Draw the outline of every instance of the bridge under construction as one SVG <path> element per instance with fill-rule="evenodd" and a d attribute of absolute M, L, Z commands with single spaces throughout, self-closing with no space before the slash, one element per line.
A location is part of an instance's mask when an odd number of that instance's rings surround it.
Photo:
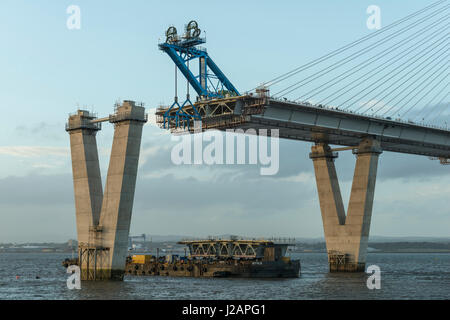
<path fill-rule="evenodd" d="M 257 134 L 276 129 L 279 137 L 314 143 L 310 155 L 314 168 L 328 254 L 330 270 L 347 272 L 364 271 L 374 196 L 379 155 L 385 151 L 427 156 L 444 164 L 450 164 L 450 132 L 447 126 L 427 124 L 424 119 L 433 114 L 436 119 L 449 105 L 440 106 L 448 95 L 448 29 L 448 4 L 444 1 L 438 1 L 369 35 L 349 44 L 311 62 L 281 75 L 242 95 L 212 60 L 206 49 L 198 46 L 206 41 L 200 35 L 197 23 L 193 20 L 186 26 L 184 35 L 179 36 L 173 26 L 166 31 L 166 42 L 158 45 L 175 63 L 175 97 L 173 105 L 159 107 L 156 112 L 156 120 L 160 127 L 176 133 L 189 133 L 198 132 L 195 123 L 199 123 L 202 131 L 212 129 L 225 131 L 229 129 L 241 129 L 241 133 Z M 350 150 L 357 156 L 350 198 L 347 213 L 345 212 L 334 162 L 340 151 Z M 188 83 L 186 100 L 179 104 L 177 89 L 177 68 L 184 75 Z M 292 81 L 272 95 L 269 90 L 314 67 L 314 72 Z M 198 99 L 194 104 L 190 100 L 189 85 L 198 93 Z M 198 76 L 191 73 L 190 66 L 197 59 L 199 67 Z M 302 95 L 293 100 L 284 97 L 300 89 Z M 405 119 L 407 114 L 420 115 L 422 120 Z M 414 109 L 421 101 L 426 106 L 419 110 Z M 312 101 L 330 101 L 322 103 Z M 374 50 L 375 45 L 380 49 Z"/>
<path fill-rule="evenodd" d="M 448 83 L 448 1 L 442 0 L 311 62 L 296 68 L 244 93 L 239 92 L 201 45 L 206 42 L 196 22 L 192 21 L 186 25 L 184 34 L 180 36 L 174 26 L 167 29 L 165 42 L 159 44 L 159 49 L 167 54 L 175 64 L 175 97 L 172 105 L 159 107 L 156 112 L 157 122 L 161 128 L 170 130 L 174 133 L 193 133 L 198 122 L 202 130 L 242 129 L 242 133 L 258 133 L 260 129 L 278 129 L 280 138 L 312 142 L 310 157 L 313 162 L 327 248 L 330 271 L 356 272 L 364 271 L 376 181 L 378 160 L 383 151 L 426 156 L 446 164 L 450 163 L 450 132 L 446 124 L 427 123 L 424 119 L 437 119 L 447 109 Z M 71 136 L 72 157 L 79 244 L 79 256 L 83 279 L 121 278 L 123 274 L 142 129 L 146 119 L 143 108 L 126 101 L 122 107 L 128 109 L 100 120 L 83 111 L 71 116 L 67 128 Z M 102 194 L 95 135 L 102 120 L 115 123 L 115 134 L 105 195 Z M 340 151 L 351 150 L 356 157 L 354 176 L 347 213 L 345 212 L 334 162 Z M 182 72 L 187 81 L 186 100 L 179 101 L 177 72 Z M 296 100 L 285 97 L 299 89 L 302 94 Z M 191 99 L 189 90 L 192 86 L 198 95 L 194 104 Z M 195 62 L 198 66 L 198 74 L 194 74 L 192 67 Z M 281 83 L 288 83 L 283 89 L 276 89 Z M 407 114 L 421 119 L 406 118 Z M 105 261 L 103 267 L 99 267 L 99 261 Z M 294 78 L 304 74 L 301 80 Z M 425 106 L 418 110 L 417 105 Z"/>

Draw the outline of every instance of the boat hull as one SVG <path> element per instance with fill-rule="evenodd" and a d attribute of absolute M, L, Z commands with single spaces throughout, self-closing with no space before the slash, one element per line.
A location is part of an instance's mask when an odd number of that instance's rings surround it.
<path fill-rule="evenodd" d="M 125 272 L 126 275 L 140 276 L 163 276 L 186 277 L 212 277 L 223 278 L 227 277 L 234 278 L 294 278 L 299 277 L 300 271 L 300 261 L 293 260 L 288 262 L 280 261 L 243 262 L 231 261 L 214 261 L 216 262 L 195 261 L 168 263 L 154 262 L 140 263 L 127 262 Z"/>

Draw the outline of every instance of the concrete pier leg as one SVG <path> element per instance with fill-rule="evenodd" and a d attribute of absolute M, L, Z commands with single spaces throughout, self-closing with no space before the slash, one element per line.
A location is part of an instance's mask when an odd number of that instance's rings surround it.
<path fill-rule="evenodd" d="M 123 279 L 125 267 L 128 244 L 128 239 L 134 196 L 143 125 L 146 121 L 145 108 L 136 106 L 133 101 L 124 101 L 123 105 L 118 108 L 114 116 L 110 118 L 110 122 L 114 123 L 115 129 L 110 161 L 109 166 L 99 225 L 102 231 L 102 246 L 109 249 L 109 254 L 101 272 L 104 277 L 119 280 Z"/>
<path fill-rule="evenodd" d="M 89 238 L 89 228 L 98 224 L 100 214 L 103 195 L 96 140 L 96 134 L 100 126 L 88 123 L 95 118 L 87 111 L 79 110 L 77 114 L 70 116 L 69 121 L 68 130 L 70 138 L 73 179 L 74 186 L 78 242 L 88 242 Z"/>
<path fill-rule="evenodd" d="M 109 118 L 97 119 L 87 111 L 80 110 L 75 114 L 70 116 L 66 128 L 70 135 L 72 163 L 73 172 L 78 240 L 78 261 L 81 271 L 81 280 L 123 279 L 127 253 L 128 239 L 134 195 L 142 131 L 142 127 L 147 120 L 144 107 L 138 106 L 132 101 L 124 101 Z M 96 139 L 96 133 L 101 127 L 99 121 L 106 121 L 113 123 L 115 127 L 113 143 L 105 191 L 103 196 Z"/>
<path fill-rule="evenodd" d="M 325 235 L 330 271 L 359 272 L 365 270 L 365 262 L 370 225 L 376 178 L 378 159 L 381 149 L 378 141 L 365 138 L 354 152 L 357 157 L 351 193 L 347 216 L 346 217 L 334 163 L 337 153 L 332 152 L 328 144 L 318 144 L 312 147 L 310 156 L 313 161 Z"/>
<path fill-rule="evenodd" d="M 83 247 L 95 244 L 98 239 L 95 228 L 98 224 L 100 216 L 103 195 L 96 140 L 96 132 L 101 129 L 99 124 L 93 124 L 90 122 L 96 118 L 87 111 L 79 110 L 76 114 L 70 116 L 66 129 L 70 135 L 70 139 L 73 179 L 75 200 L 77 233 L 79 245 Z M 86 261 L 79 266 L 86 272 L 82 273 L 82 278 L 86 277 L 87 270 L 89 266 Z"/>

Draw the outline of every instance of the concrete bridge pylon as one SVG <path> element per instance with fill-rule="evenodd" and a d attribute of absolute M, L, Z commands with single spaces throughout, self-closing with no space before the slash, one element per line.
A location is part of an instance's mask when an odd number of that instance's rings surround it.
<path fill-rule="evenodd" d="M 136 181 L 143 125 L 147 120 L 144 107 L 135 105 L 134 101 L 125 100 L 122 105 L 116 107 L 115 113 L 106 118 L 98 119 L 88 111 L 80 110 L 75 114 L 70 116 L 66 128 L 70 135 L 71 152 L 75 199 L 78 242 L 78 257 L 82 280 L 103 280 L 107 279 L 122 280 L 125 267 L 129 233 Z M 101 128 L 101 124 L 104 120 L 114 124 L 114 136 L 104 194 L 103 194 L 96 140 L 96 134 Z"/>
<path fill-rule="evenodd" d="M 379 155 L 383 152 L 377 140 L 368 138 L 362 140 L 358 147 L 354 148 L 353 152 L 357 157 L 347 215 L 345 212 L 334 162 L 338 155 L 325 143 L 318 143 L 312 147 L 310 157 L 313 161 L 315 171 L 316 181 L 322 217 L 330 271 L 335 272 L 364 272 L 373 203 L 378 161 Z"/>

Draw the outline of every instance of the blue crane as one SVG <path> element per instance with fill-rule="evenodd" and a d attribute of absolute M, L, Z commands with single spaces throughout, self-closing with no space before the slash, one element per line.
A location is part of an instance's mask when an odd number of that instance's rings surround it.
<path fill-rule="evenodd" d="M 189 92 L 189 84 L 194 88 L 200 99 L 205 100 L 220 98 L 224 98 L 228 96 L 240 96 L 239 92 L 211 58 L 208 54 L 205 48 L 198 46 L 206 42 L 205 38 L 200 37 L 201 32 L 196 21 L 190 21 L 185 29 L 185 34 L 180 37 L 177 33 L 176 28 L 172 26 L 167 29 L 166 34 L 166 41 L 158 45 L 160 49 L 169 55 L 169 56 L 175 64 L 175 97 L 174 102 L 164 115 L 164 128 L 166 128 L 166 121 L 169 126 L 170 120 L 174 120 L 177 127 L 181 124 L 189 127 L 191 120 L 201 120 L 201 116 L 190 99 Z M 186 100 L 181 105 L 178 101 L 177 92 L 177 69 L 179 69 L 188 82 L 188 88 Z M 190 70 L 189 63 L 194 60 L 198 60 L 199 69 L 197 76 Z M 187 113 L 184 109 L 185 106 L 192 106 L 193 114 Z M 179 108 L 175 114 L 171 113 L 172 108 Z"/>

